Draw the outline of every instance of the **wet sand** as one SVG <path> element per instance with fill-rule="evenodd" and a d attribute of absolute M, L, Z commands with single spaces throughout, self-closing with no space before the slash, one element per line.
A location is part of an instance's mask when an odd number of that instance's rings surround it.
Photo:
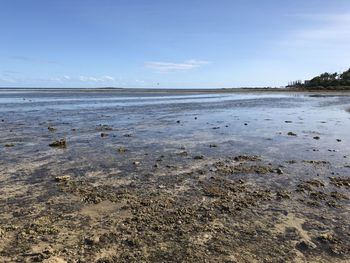
<path fill-rule="evenodd" d="M 0 90 L 0 262 L 293 262 L 350 262 L 350 112 L 350 96 L 346 93 L 235 92 L 162 92 L 96 91 Z"/>

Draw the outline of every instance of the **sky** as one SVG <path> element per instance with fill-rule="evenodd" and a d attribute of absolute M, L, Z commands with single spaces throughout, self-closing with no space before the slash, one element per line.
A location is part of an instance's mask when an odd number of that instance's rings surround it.
<path fill-rule="evenodd" d="M 341 72 L 350 68 L 350 0 L 344 0 L 215 0 L 49 0 L 0 0 L 0 87 L 82 87 L 173 88 L 220 88 L 243 87 L 277 87 L 287 85 L 289 81 L 308 79 L 323 72 Z"/>

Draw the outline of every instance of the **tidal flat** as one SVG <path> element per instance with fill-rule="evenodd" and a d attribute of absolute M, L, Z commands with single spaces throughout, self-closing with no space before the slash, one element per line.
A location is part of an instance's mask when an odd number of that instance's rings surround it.
<path fill-rule="evenodd" d="M 297 262 L 350 262 L 350 93 L 332 92 L 323 93 L 252 91 L 228 92 L 185 91 L 71 90 L 38 90 L 2 89 L 0 96 L 0 262 L 99 262 Z"/>

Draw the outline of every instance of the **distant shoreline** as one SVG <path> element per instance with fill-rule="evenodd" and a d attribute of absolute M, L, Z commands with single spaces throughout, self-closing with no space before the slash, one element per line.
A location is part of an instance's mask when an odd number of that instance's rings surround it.
<path fill-rule="evenodd" d="M 164 89 L 150 88 L 114 88 L 110 87 L 106 88 L 34 88 L 12 87 L 0 87 L 0 91 L 30 91 L 53 92 L 58 92 L 62 91 L 71 92 L 99 92 L 122 93 L 155 93 L 160 94 L 164 93 L 171 94 L 178 94 L 182 93 L 192 94 L 215 93 L 234 93 L 263 92 L 279 92 L 286 93 L 284 92 L 301 93 L 350 93 L 350 89 L 317 89 L 313 90 L 294 88 L 222 88 L 214 89 L 216 88 L 200 89 L 181 89 L 177 88 L 173 89 L 168 88 Z"/>

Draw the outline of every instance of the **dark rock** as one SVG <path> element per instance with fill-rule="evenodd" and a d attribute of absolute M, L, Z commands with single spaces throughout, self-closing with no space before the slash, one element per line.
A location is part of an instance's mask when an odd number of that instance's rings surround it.
<path fill-rule="evenodd" d="M 276 194 L 277 198 L 280 199 L 290 199 L 290 193 L 286 191 L 278 191 Z"/>
<path fill-rule="evenodd" d="M 338 187 L 343 187 L 343 186 L 347 188 L 350 188 L 350 177 L 345 178 L 339 177 L 329 177 L 329 178 L 331 182 L 331 184 L 332 184 Z"/>
<path fill-rule="evenodd" d="M 70 180 L 72 178 L 68 175 L 63 175 L 65 176 L 59 176 L 55 177 L 55 181 L 58 182 L 65 182 Z"/>
<path fill-rule="evenodd" d="M 259 161 L 262 159 L 258 156 L 254 155 L 238 155 L 240 156 L 235 156 L 234 159 L 234 161 L 240 161 L 238 162 L 247 161 Z"/>
<path fill-rule="evenodd" d="M 317 246 L 313 243 L 309 241 L 303 240 L 301 241 L 300 242 L 296 244 L 296 248 L 300 251 L 305 251 L 313 249 L 315 249 Z"/>
<path fill-rule="evenodd" d="M 103 137 L 101 138 L 106 137 L 110 135 L 106 133 L 101 133 L 101 135 L 99 136 Z"/>
<path fill-rule="evenodd" d="M 123 147 L 119 147 L 118 150 L 119 153 L 124 153 L 128 150 L 127 149 Z"/>
<path fill-rule="evenodd" d="M 67 146 L 67 144 L 66 139 L 61 139 L 56 141 L 55 141 L 49 144 L 50 147 L 62 148 L 66 148 Z"/>
<path fill-rule="evenodd" d="M 275 171 L 276 173 L 282 175 L 280 174 L 284 174 L 283 170 L 280 168 L 279 168 L 275 169 Z"/>

